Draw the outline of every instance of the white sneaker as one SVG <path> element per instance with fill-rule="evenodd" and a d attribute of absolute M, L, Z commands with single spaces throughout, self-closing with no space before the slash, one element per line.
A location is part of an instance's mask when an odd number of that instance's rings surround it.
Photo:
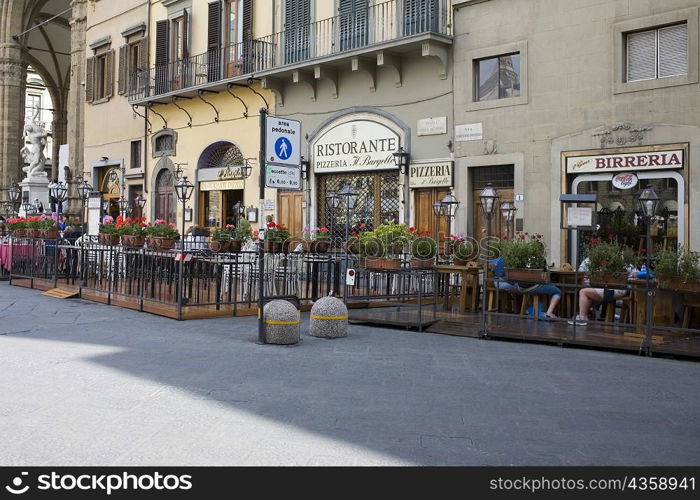
<path fill-rule="evenodd" d="M 588 319 L 585 317 L 580 315 L 576 315 L 574 319 L 568 321 L 568 324 L 573 325 L 575 324 L 580 326 L 584 326 L 588 324 Z"/>

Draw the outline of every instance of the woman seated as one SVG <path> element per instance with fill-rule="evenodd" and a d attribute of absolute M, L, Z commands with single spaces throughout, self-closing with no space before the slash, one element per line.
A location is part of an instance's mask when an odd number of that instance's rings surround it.
<path fill-rule="evenodd" d="M 555 311 L 558 304 L 561 298 L 561 290 L 556 286 L 549 284 L 537 284 L 529 286 L 510 282 L 504 280 L 505 276 L 505 262 L 502 256 L 490 262 L 493 267 L 493 273 L 496 278 L 495 285 L 501 291 L 518 293 L 539 294 L 550 297 L 548 308 L 545 314 L 545 318 L 557 318 Z M 535 313 L 532 314 L 539 314 L 539 312 Z"/>

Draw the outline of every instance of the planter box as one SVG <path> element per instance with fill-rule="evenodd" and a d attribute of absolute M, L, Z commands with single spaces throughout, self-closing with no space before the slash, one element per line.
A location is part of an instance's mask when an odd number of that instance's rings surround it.
<path fill-rule="evenodd" d="M 41 234 L 42 230 L 40 229 L 27 229 L 26 232 L 26 236 L 29 238 L 41 238 Z"/>
<path fill-rule="evenodd" d="M 434 267 L 434 259 L 424 259 L 412 258 L 410 262 L 412 268 L 417 269 L 428 269 Z"/>
<path fill-rule="evenodd" d="M 281 253 L 283 247 L 281 242 L 274 241 L 268 240 L 264 240 L 264 251 L 272 253 Z"/>
<path fill-rule="evenodd" d="M 148 246 L 150 249 L 164 251 L 170 250 L 173 246 L 175 240 L 170 238 L 156 237 L 152 237 L 147 239 Z"/>
<path fill-rule="evenodd" d="M 674 291 L 694 293 L 700 293 L 700 282 L 694 282 L 692 281 L 684 282 L 682 277 L 678 276 L 672 276 L 674 277 L 659 278 L 659 284 L 661 288 Z"/>
<path fill-rule="evenodd" d="M 525 282 L 549 282 L 549 271 L 545 271 L 541 269 L 515 268 L 506 268 L 506 278 L 508 281 Z"/>
<path fill-rule="evenodd" d="M 120 236 L 115 234 L 99 233 L 99 243 L 111 246 L 115 246 L 119 244 L 120 240 Z"/>
<path fill-rule="evenodd" d="M 42 237 L 45 239 L 56 239 L 58 235 L 58 230 L 56 229 L 43 229 L 42 232 Z"/>
<path fill-rule="evenodd" d="M 143 248 L 145 241 L 144 237 L 139 236 L 123 235 L 121 238 L 122 245 L 127 247 L 134 248 Z"/>
<path fill-rule="evenodd" d="M 329 242 L 325 241 L 317 241 L 302 241 L 301 243 L 303 252 L 312 253 L 327 253 L 329 248 Z"/>
<path fill-rule="evenodd" d="M 12 230 L 12 235 L 17 238 L 22 238 L 26 237 L 27 231 L 27 230 L 23 228 L 24 229 L 16 229 Z"/>
<path fill-rule="evenodd" d="M 592 287 L 603 287 L 622 286 L 627 285 L 628 279 L 628 275 L 625 271 L 620 273 L 595 273 L 590 276 L 590 283 Z"/>
<path fill-rule="evenodd" d="M 212 240 L 210 244 L 210 249 L 215 252 L 226 252 L 230 251 L 231 246 L 233 242 L 229 240 L 230 241 L 224 241 Z"/>
<path fill-rule="evenodd" d="M 368 257 L 363 259 L 366 269 L 382 269 L 397 270 L 401 268 L 401 258 L 377 257 Z"/>
<path fill-rule="evenodd" d="M 470 261 L 468 260 L 460 259 L 455 257 L 454 262 L 453 260 L 453 265 L 458 266 L 467 266 Z"/>

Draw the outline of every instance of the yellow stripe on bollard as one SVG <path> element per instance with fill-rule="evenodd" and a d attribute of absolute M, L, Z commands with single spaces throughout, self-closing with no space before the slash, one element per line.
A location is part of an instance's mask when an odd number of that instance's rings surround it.
<path fill-rule="evenodd" d="M 327 316 L 311 315 L 310 317 L 315 319 L 330 320 L 337 320 L 348 319 L 348 316 Z"/>
<path fill-rule="evenodd" d="M 288 325 L 299 324 L 300 322 L 299 320 L 293 321 L 282 321 L 270 320 L 266 320 L 263 322 L 267 324 L 278 325 Z"/>

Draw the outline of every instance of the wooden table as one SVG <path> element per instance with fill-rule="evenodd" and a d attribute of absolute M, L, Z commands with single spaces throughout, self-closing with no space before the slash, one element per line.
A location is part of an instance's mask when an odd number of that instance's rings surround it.
<path fill-rule="evenodd" d="M 449 290 L 449 281 L 451 274 L 458 274 L 461 278 L 461 289 L 459 307 L 460 312 L 465 312 L 469 309 L 473 312 L 478 311 L 479 285 L 479 281 L 478 276 L 480 271 L 479 267 L 462 266 L 452 265 L 436 265 L 435 268 L 438 274 L 438 278 L 442 274 L 447 275 L 448 287 L 444 294 L 444 307 L 448 308 L 451 294 Z"/>

